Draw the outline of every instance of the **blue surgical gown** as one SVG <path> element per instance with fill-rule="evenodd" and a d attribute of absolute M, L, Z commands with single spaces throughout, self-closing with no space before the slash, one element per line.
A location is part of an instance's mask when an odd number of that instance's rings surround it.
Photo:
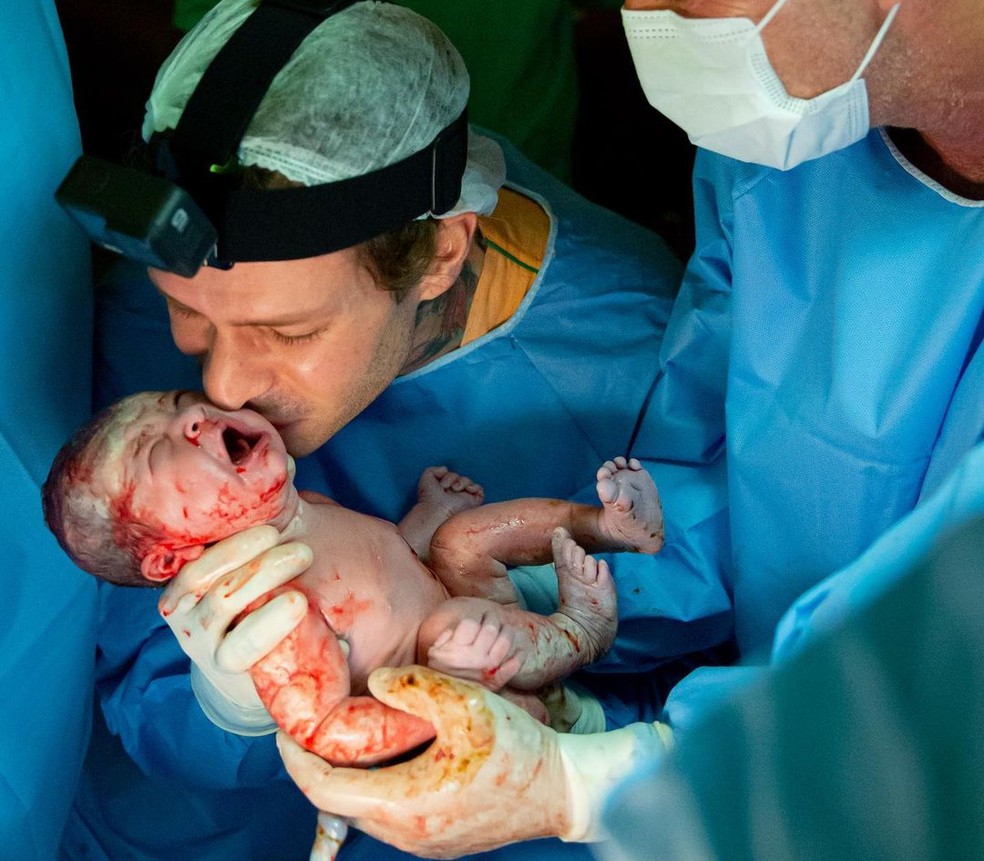
<path fill-rule="evenodd" d="M 984 205 L 947 192 L 907 161 L 881 129 L 851 147 L 783 173 L 701 151 L 694 172 L 697 242 L 660 352 L 661 372 L 634 448 L 635 455 L 671 465 L 682 474 L 705 475 L 709 464 L 719 464 L 716 528 L 699 534 L 675 521 L 688 510 L 665 500 L 668 535 L 681 536 L 688 553 L 718 562 L 717 578 L 729 598 L 737 644 L 746 662 L 766 662 L 778 620 L 800 594 L 853 561 L 934 489 L 979 439 L 984 425 L 981 336 L 984 332 Z M 681 729 L 742 674 L 726 668 L 701 668 L 670 694 L 665 717 Z M 720 592 L 707 591 L 703 613 L 720 614 Z"/>
<path fill-rule="evenodd" d="M 979 858 L 984 848 L 981 801 L 984 790 L 984 630 L 981 625 L 984 509 L 984 206 L 942 189 L 905 159 L 882 130 L 846 150 L 781 174 L 701 153 L 696 169 L 700 242 L 666 336 L 653 423 L 678 458 L 726 458 L 734 561 L 730 572 L 738 636 L 752 656 L 771 646 L 772 667 L 701 668 L 675 688 L 665 714 L 678 729 L 679 748 L 668 760 L 645 762 L 608 800 L 606 822 L 613 837 L 605 859 Z M 704 357 L 718 356 L 709 368 L 687 355 L 702 340 Z M 719 405 L 696 421 L 698 403 Z"/>
<path fill-rule="evenodd" d="M 53 192 L 81 149 L 66 54 L 53 0 L 24 0 L 0 5 L 0 238 L 0 340 L 4 345 L 0 371 L 0 544 L 4 549 L 4 569 L 0 581 L 0 776 L 0 856 L 19 861 L 49 861 L 54 858 L 81 767 L 91 715 L 96 593 L 95 581 L 70 563 L 42 522 L 40 486 L 60 445 L 90 413 L 92 318 L 90 258 L 85 240 L 54 202 Z"/>
<path fill-rule="evenodd" d="M 893 528 L 855 564 L 823 584 L 823 600 L 816 595 L 794 614 L 799 622 L 812 606 L 818 623 L 791 648 L 780 634 L 776 667 L 712 710 L 682 737 L 674 754 L 663 762 L 646 763 L 614 792 L 607 805 L 606 822 L 611 838 L 602 856 L 608 861 L 676 861 L 821 859 L 914 861 L 976 859 L 984 856 L 984 658 L 984 488 L 969 479 L 984 472 L 984 443 L 962 462 L 948 487 Z M 849 598 L 853 612 L 831 614 L 816 610 L 819 599 L 844 607 L 834 596 Z M 928 533 L 936 536 L 926 554 Z"/>
<path fill-rule="evenodd" d="M 395 520 L 408 510 L 422 468 L 443 462 L 483 483 L 488 500 L 528 495 L 570 497 L 589 484 L 602 460 L 628 450 L 641 411 L 655 381 L 659 343 L 682 272 L 667 246 L 651 233 L 583 200 L 505 145 L 509 181 L 546 205 L 552 224 L 544 267 L 515 317 L 490 334 L 393 383 L 376 401 L 316 454 L 298 463 L 298 486 L 325 492 L 346 506 Z M 187 660 L 156 612 L 156 592 L 101 585 L 98 687 L 107 726 L 98 726 L 66 844 L 68 857 L 94 859 L 298 859 L 307 857 L 315 824 L 310 806 L 284 775 L 272 738 L 246 739 L 223 732 L 207 721 L 190 692 Z M 139 389 L 201 386 L 195 363 L 178 355 L 171 342 L 163 303 L 142 274 L 123 270 L 101 288 L 97 321 L 97 381 L 102 401 Z M 388 850 L 357 836 L 341 856 L 368 846 L 361 857 L 382 858 Z M 549 841 L 534 851 L 554 851 L 570 858 L 587 857 L 587 849 Z"/>

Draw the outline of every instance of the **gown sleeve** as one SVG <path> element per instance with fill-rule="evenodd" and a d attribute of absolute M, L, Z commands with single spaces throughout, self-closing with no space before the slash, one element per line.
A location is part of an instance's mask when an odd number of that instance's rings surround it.
<path fill-rule="evenodd" d="M 903 573 L 867 606 L 804 645 L 796 655 L 714 711 L 680 741 L 675 753 L 663 763 L 646 763 L 608 799 L 607 822 L 613 838 L 604 857 L 621 861 L 656 857 L 697 859 L 944 858 L 977 858 L 984 852 L 980 805 L 984 784 L 984 694 L 984 622 L 978 609 L 984 601 L 984 581 L 980 576 L 980 549 L 984 544 L 984 521 L 979 516 L 963 524 L 928 557 Z"/>
<path fill-rule="evenodd" d="M 703 663 L 719 663 L 734 655 L 726 648 L 733 636 L 731 565 L 724 407 L 731 325 L 731 272 L 732 180 L 721 160 L 708 160 L 700 153 L 695 169 L 696 251 L 689 262 L 670 317 L 659 356 L 659 372 L 630 450 L 653 474 L 662 496 L 667 540 L 662 552 L 652 557 L 622 554 L 609 558 L 619 587 L 619 633 L 615 646 L 604 661 L 585 675 L 586 683 L 601 700 L 610 726 L 659 718 L 668 689 L 688 669 Z M 634 677 L 613 681 L 600 676 L 614 669 Z"/>

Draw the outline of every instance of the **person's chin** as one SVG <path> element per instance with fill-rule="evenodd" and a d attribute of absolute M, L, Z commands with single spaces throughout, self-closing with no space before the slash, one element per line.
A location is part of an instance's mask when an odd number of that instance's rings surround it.
<path fill-rule="evenodd" d="M 293 458 L 300 458 L 308 455 L 320 448 L 347 424 L 359 414 L 360 410 L 351 414 L 335 415 L 334 420 L 328 421 L 323 418 L 305 417 L 275 425 L 283 440 L 287 451 Z"/>
<path fill-rule="evenodd" d="M 288 453 L 293 458 L 300 458 L 310 454 L 319 448 L 327 440 L 304 427 L 303 422 L 293 422 L 278 428 Z"/>

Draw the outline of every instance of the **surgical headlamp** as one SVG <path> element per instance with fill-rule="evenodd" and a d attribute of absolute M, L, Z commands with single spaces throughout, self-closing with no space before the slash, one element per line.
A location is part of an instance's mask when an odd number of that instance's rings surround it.
<path fill-rule="evenodd" d="M 96 243 L 149 266 L 191 278 L 203 264 L 227 269 L 237 262 L 288 260 L 316 256 L 356 245 L 428 213 L 439 215 L 451 209 L 459 199 L 467 155 L 467 121 L 465 112 L 441 131 L 428 146 L 402 160 L 366 174 L 321 185 L 268 189 L 241 186 L 235 167 L 237 148 L 270 83 L 308 34 L 329 17 L 358 0 L 262 0 L 211 61 L 173 130 L 153 135 L 148 143 L 154 174 L 84 155 L 78 159 L 56 192 L 56 199 Z"/>

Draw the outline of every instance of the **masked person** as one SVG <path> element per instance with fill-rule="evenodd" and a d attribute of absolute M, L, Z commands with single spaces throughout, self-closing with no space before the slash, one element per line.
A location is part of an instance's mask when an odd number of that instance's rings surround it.
<path fill-rule="evenodd" d="M 716 488 L 720 511 L 687 537 L 701 540 L 708 579 L 728 583 L 729 615 L 745 662 L 767 661 L 779 619 L 802 594 L 781 626 L 775 654 L 783 661 L 831 619 L 845 620 L 900 576 L 911 548 L 927 549 L 938 535 L 981 510 L 984 382 L 984 204 L 984 77 L 981 48 L 984 22 L 975 3 L 873 0 L 859 3 L 795 0 L 729 3 L 632 0 L 623 11 L 626 33 L 646 96 L 701 145 L 694 176 L 698 239 L 661 350 L 661 371 L 632 453 L 675 464 L 691 481 Z M 532 786 L 507 769 L 522 730 L 498 701 L 483 696 L 471 711 L 501 735 L 486 749 L 488 768 L 450 794 L 433 762 L 366 775 L 327 768 L 283 745 L 291 772 L 315 803 L 338 812 L 355 812 L 361 826 L 382 839 L 421 854 L 443 857 L 549 833 L 576 839 L 601 836 L 598 808 L 608 788 L 636 764 L 655 770 L 662 754 L 651 724 L 595 737 L 592 758 L 576 755 L 554 734 L 537 732 L 529 740 L 524 772 L 539 774 Z M 662 717 L 685 742 L 688 729 L 752 674 L 749 668 L 701 668 L 674 687 Z M 445 698 L 438 702 L 405 692 L 399 673 L 381 673 L 369 682 L 378 695 L 432 721 L 441 739 L 462 717 Z M 612 857 L 651 857 L 664 819 L 675 815 L 669 801 L 639 807 L 645 814 L 626 823 Z M 721 613 L 709 590 L 690 604 L 695 625 Z M 683 509 L 667 502 L 668 547 Z M 492 815 L 488 786 L 498 780 L 507 787 Z M 387 803 L 398 785 L 414 801 L 398 808 Z M 481 829 L 469 827 L 464 810 L 486 810 Z M 613 799 L 613 808 L 643 790 L 637 781 Z M 731 798 L 730 792 L 705 801 L 721 814 Z M 864 648 L 851 659 L 849 666 L 866 663 Z M 447 827 L 452 805 L 461 826 Z M 727 482 L 714 472 L 726 462 Z"/>
<path fill-rule="evenodd" d="M 209 178 L 246 197 L 326 195 L 411 159 L 427 161 L 427 200 L 416 209 L 417 187 L 393 180 L 350 196 L 338 219 L 301 205 L 274 218 L 261 205 L 246 218 L 243 255 L 228 269 L 207 266 L 186 278 L 157 266 L 149 282 L 138 266 L 120 268 L 98 291 L 96 380 L 100 405 L 137 390 L 203 389 L 222 408 L 252 407 L 274 424 L 297 459 L 298 483 L 357 511 L 397 522 L 409 508 L 420 472 L 439 462 L 480 482 L 488 502 L 535 495 L 585 501 L 586 483 L 605 453 L 627 450 L 656 374 L 659 343 L 681 272 L 667 246 L 650 232 L 586 202 L 513 150 L 473 129 L 450 186 L 461 185 L 431 218 L 431 147 L 449 126 L 459 131 L 469 80 L 459 57 L 439 30 L 416 14 L 392 4 L 364 2 L 348 5 L 313 28 L 275 75 L 246 123 L 234 158 L 174 181 L 194 189 Z M 243 678 L 220 667 L 222 621 L 200 630 L 193 649 L 212 677 L 236 676 L 212 698 L 230 702 L 223 728 L 207 720 L 193 693 L 189 662 L 149 592 L 102 585 L 97 691 L 103 708 L 65 842 L 69 857 L 306 859 L 315 811 L 285 773 L 274 739 L 269 718 L 252 725 L 258 701 L 234 702 Z M 150 97 L 144 134 L 159 153 L 173 151 L 186 105 L 210 62 L 255 11 L 277 16 L 278 4 L 225 0 L 204 17 L 163 66 Z M 726 640 L 726 631 L 710 630 L 693 642 L 671 623 L 661 649 L 635 644 L 657 604 L 646 577 L 628 581 L 619 609 L 625 630 L 605 661 L 614 672 L 584 685 L 618 688 L 641 653 L 649 664 L 675 664 L 680 655 Z M 202 139 L 217 126 L 270 40 L 261 27 L 257 50 L 221 79 L 234 84 L 203 111 Z M 254 563 L 275 586 L 300 573 L 308 557 L 289 555 L 270 569 L 268 556 Z M 661 593 L 694 577 L 690 557 L 668 547 L 675 566 Z M 352 233 L 366 218 L 393 218 L 400 220 L 377 237 Z M 386 848 L 356 833 L 341 852 L 382 851 Z M 347 230 L 338 250 L 296 252 L 291 242 L 334 243 Z M 618 724 L 619 696 L 597 691 L 610 723 Z M 205 590 L 191 582 L 190 597 L 168 592 L 184 608 Z M 254 551 L 232 541 L 225 551 L 245 562 Z M 551 843 L 568 857 L 586 857 L 587 849 Z M 169 617 L 176 630 L 190 617 L 180 612 Z M 293 620 L 268 629 L 267 636 L 289 630 Z M 539 572 L 520 572 L 535 586 Z"/>

